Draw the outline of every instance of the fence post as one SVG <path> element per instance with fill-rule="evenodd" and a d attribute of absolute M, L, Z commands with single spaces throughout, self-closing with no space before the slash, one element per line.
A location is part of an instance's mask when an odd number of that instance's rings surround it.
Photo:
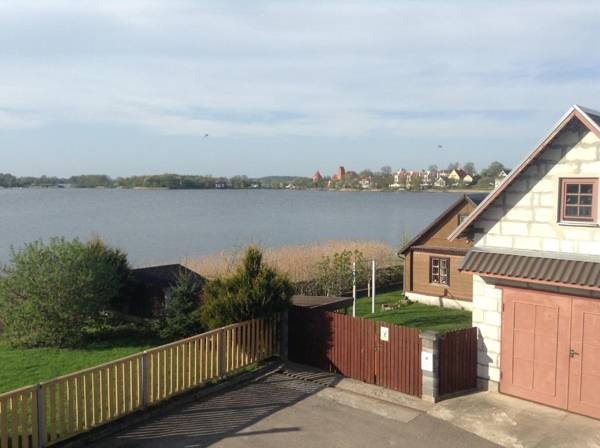
<path fill-rule="evenodd" d="M 439 397 L 439 345 L 441 338 L 441 333 L 433 331 L 426 331 L 419 334 L 422 344 L 421 359 L 422 381 L 422 399 L 426 401 L 434 403 L 438 401 Z"/>
<path fill-rule="evenodd" d="M 288 361 L 288 354 L 289 332 L 289 312 L 290 311 L 286 310 L 281 313 L 280 338 L 280 347 L 279 354 L 280 358 L 284 361 Z"/>
<path fill-rule="evenodd" d="M 225 332 L 223 329 L 218 332 L 218 377 L 222 379 L 225 375 L 225 348 L 226 350 Z"/>
<path fill-rule="evenodd" d="M 141 402 L 142 408 L 147 408 L 149 401 L 148 378 L 147 351 L 143 351 L 141 359 Z"/>
<path fill-rule="evenodd" d="M 43 398 L 42 388 L 41 384 L 37 384 L 35 389 L 36 401 L 36 407 L 35 411 L 36 415 L 31 417 L 36 419 L 37 433 L 37 448 L 44 448 L 45 446 L 46 432 L 44 410 L 45 410 Z"/>

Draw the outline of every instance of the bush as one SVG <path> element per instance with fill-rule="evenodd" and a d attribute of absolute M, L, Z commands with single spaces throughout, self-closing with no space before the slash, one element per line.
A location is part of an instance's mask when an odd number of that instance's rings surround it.
<path fill-rule="evenodd" d="M 352 289 L 353 274 L 352 267 L 354 261 L 356 264 L 356 282 L 359 287 L 367 282 L 369 273 L 368 266 L 364 256 L 359 250 L 354 251 L 344 250 L 333 255 L 324 257 L 317 265 L 317 282 L 323 294 L 328 295 L 342 296 L 344 292 L 346 292 Z"/>
<path fill-rule="evenodd" d="M 26 347 L 47 346 L 70 347 L 80 345 L 84 340 L 84 330 L 93 326 L 99 319 L 100 313 L 118 300 L 126 286 L 129 270 L 124 254 L 97 241 L 83 243 L 78 240 L 68 241 L 62 238 L 53 238 L 46 244 L 40 241 L 28 244 L 20 251 L 12 251 L 10 264 L 2 268 L 0 280 L 0 321 L 5 330 L 5 335 L 10 345 Z"/>
<path fill-rule="evenodd" d="M 177 275 L 175 283 L 170 292 L 170 297 L 164 309 L 163 315 L 159 321 L 159 327 L 157 333 L 161 338 L 169 340 L 175 340 L 191 336 L 202 331 L 202 325 L 199 312 L 202 287 L 191 272 L 182 270 Z"/>
<path fill-rule="evenodd" d="M 288 277 L 263 264 L 261 250 L 256 247 L 249 247 L 246 251 L 243 259 L 232 276 L 225 278 L 219 277 L 207 284 L 204 294 L 204 300 L 201 310 L 202 321 L 210 329 L 255 318 L 267 317 L 286 309 L 291 305 L 292 287 Z"/>

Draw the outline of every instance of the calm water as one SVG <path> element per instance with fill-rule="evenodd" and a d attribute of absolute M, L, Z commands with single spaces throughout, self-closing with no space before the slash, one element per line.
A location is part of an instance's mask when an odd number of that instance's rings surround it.
<path fill-rule="evenodd" d="M 162 190 L 0 189 L 0 262 L 8 261 L 11 245 L 18 247 L 33 240 L 55 236 L 78 237 L 86 239 L 95 234 L 101 235 L 106 241 L 125 249 L 134 265 L 177 261 L 186 256 L 201 256 L 254 243 L 272 246 L 339 239 L 381 240 L 397 246 L 403 234 L 413 235 L 448 206 L 458 195 L 450 193 L 394 193 L 243 190 L 235 191 L 198 190 L 176 191 Z"/>

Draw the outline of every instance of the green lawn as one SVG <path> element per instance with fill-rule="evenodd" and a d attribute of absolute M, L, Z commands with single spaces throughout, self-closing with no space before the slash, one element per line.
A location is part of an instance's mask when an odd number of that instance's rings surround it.
<path fill-rule="evenodd" d="M 114 341 L 98 344 L 79 349 L 58 349 L 48 348 L 26 349 L 13 349 L 0 341 L 0 393 L 36 383 L 100 364 L 136 353 L 160 344 L 156 341 L 148 340 L 140 340 Z"/>
<path fill-rule="evenodd" d="M 356 315 L 360 317 L 411 327 L 417 328 L 421 330 L 432 330 L 444 332 L 471 327 L 471 312 L 469 311 L 432 306 L 415 303 L 405 305 L 398 309 L 390 311 L 381 311 L 381 305 L 388 303 L 398 303 L 403 297 L 402 291 L 394 291 L 376 295 L 376 301 L 375 314 L 371 314 L 371 299 L 366 297 L 357 299 L 357 310 Z M 351 308 L 347 310 L 351 314 Z"/>

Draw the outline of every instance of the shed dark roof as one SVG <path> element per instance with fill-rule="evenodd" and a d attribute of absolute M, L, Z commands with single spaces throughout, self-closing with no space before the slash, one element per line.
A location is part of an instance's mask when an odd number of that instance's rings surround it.
<path fill-rule="evenodd" d="M 323 311 L 327 310 L 331 311 L 347 307 L 352 305 L 353 301 L 351 297 L 317 296 L 294 295 L 292 298 L 293 305 L 305 308 L 318 309 Z"/>
<path fill-rule="evenodd" d="M 169 264 L 167 265 L 161 265 L 132 269 L 133 274 L 137 280 L 145 284 L 151 284 L 166 288 L 172 286 L 175 282 L 180 271 L 187 271 L 192 273 L 197 280 L 201 283 L 205 281 L 204 277 L 197 273 L 180 264 Z"/>
<path fill-rule="evenodd" d="M 467 193 L 466 195 L 475 205 L 479 205 L 485 198 L 488 194 L 488 192 L 480 192 L 476 193 Z"/>
<path fill-rule="evenodd" d="M 564 254 L 556 254 L 556 257 L 530 255 L 514 251 L 510 253 L 502 253 L 472 249 L 463 260 L 460 270 L 473 273 L 535 282 L 561 284 L 562 286 L 581 287 L 590 289 L 600 289 L 600 259 L 594 260 L 590 257 L 582 257 L 578 259 L 574 257 L 565 258 Z"/>

